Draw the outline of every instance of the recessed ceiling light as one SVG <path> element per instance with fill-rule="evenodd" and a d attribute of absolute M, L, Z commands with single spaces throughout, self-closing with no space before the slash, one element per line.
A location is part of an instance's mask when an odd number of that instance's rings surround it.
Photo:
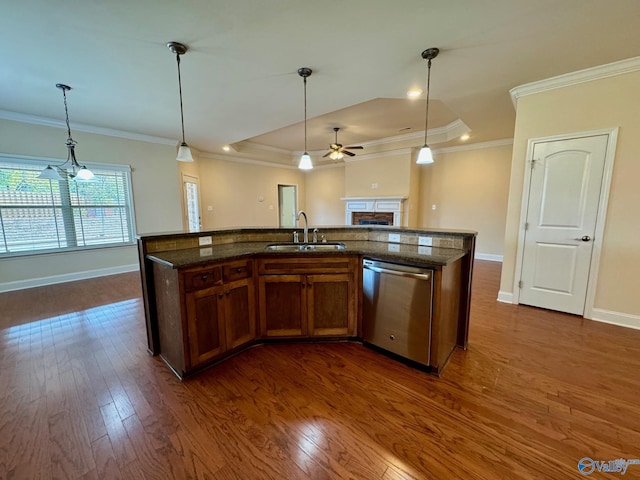
<path fill-rule="evenodd" d="M 221 148 L 226 152 L 229 152 L 230 151 L 230 147 L 229 145 L 225 145 Z"/>
<path fill-rule="evenodd" d="M 418 89 L 412 89 L 407 92 L 407 96 L 410 98 L 418 98 L 422 94 L 422 90 Z"/>
<path fill-rule="evenodd" d="M 467 133 L 466 133 L 462 135 L 461 134 L 460 139 L 461 141 L 465 141 L 469 139 L 470 137 L 471 136 Z"/>

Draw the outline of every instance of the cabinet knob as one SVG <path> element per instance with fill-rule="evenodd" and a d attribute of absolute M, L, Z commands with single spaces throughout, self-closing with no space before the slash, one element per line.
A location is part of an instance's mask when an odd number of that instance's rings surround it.
<path fill-rule="evenodd" d="M 206 281 L 208 277 L 207 275 L 202 275 L 201 278 L 202 281 L 205 282 L 206 282 Z"/>
<path fill-rule="evenodd" d="M 241 267 L 240 267 L 236 269 L 236 272 L 239 273 L 243 272 L 245 270 Z"/>

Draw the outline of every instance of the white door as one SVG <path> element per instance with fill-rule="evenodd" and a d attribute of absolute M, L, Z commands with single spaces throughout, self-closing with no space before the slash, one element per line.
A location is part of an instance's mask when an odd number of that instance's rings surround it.
<path fill-rule="evenodd" d="M 184 210 L 186 227 L 189 232 L 199 232 L 201 227 L 199 192 L 199 178 L 187 175 L 183 175 L 184 205 Z"/>
<path fill-rule="evenodd" d="M 296 227 L 297 201 L 297 187 L 294 185 L 278 185 L 279 213 L 279 227 Z"/>
<path fill-rule="evenodd" d="M 608 139 L 607 134 L 573 139 L 536 143 L 533 149 L 528 206 L 526 218 L 523 257 L 520 282 L 519 303 L 581 315 L 584 311 L 593 243 L 602 239 L 594 238 Z"/>

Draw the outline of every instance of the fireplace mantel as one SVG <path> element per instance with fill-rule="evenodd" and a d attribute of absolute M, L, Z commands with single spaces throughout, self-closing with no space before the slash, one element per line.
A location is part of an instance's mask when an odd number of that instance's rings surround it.
<path fill-rule="evenodd" d="M 341 200 L 345 201 L 345 225 L 352 225 L 352 214 L 355 212 L 388 212 L 393 213 L 393 226 L 406 226 L 404 216 L 404 203 L 407 197 L 393 196 L 395 197 L 342 197 Z"/>

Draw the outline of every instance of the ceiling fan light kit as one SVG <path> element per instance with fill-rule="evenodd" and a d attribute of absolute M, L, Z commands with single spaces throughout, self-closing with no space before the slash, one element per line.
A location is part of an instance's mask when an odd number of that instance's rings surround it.
<path fill-rule="evenodd" d="M 181 82 L 180 60 L 180 56 L 184 54 L 188 51 L 188 47 L 181 43 L 172 41 L 167 43 L 167 46 L 170 51 L 176 55 L 176 58 L 178 70 L 179 96 L 180 100 L 181 126 L 182 130 L 182 140 L 178 150 L 176 160 L 182 162 L 192 162 L 194 161 L 189 145 L 185 142 L 184 123 L 183 106 Z"/>
<path fill-rule="evenodd" d="M 424 50 L 421 55 L 423 59 L 427 60 L 428 65 L 426 89 L 426 102 L 424 140 L 424 146 L 420 149 L 416 163 L 419 164 L 430 164 L 434 162 L 433 155 L 431 150 L 427 143 L 427 142 L 429 107 L 430 81 L 431 64 L 432 60 L 438 56 L 439 52 L 439 48 L 429 48 Z"/>
<path fill-rule="evenodd" d="M 300 159 L 299 163 L 298 168 L 302 170 L 309 170 L 313 168 L 313 166 L 310 155 L 308 154 L 307 147 L 307 95 L 306 90 L 307 78 L 312 74 L 312 70 L 307 67 L 302 67 L 298 69 L 298 74 L 303 78 L 304 88 L 304 152 Z"/>
<path fill-rule="evenodd" d="M 340 128 L 335 126 L 333 129 L 335 133 L 335 139 L 334 143 L 330 144 L 330 151 L 323 156 L 323 158 L 328 157 L 333 160 L 339 160 L 343 159 L 345 155 L 352 156 L 350 157 L 357 155 L 347 150 L 359 149 L 363 149 L 363 146 L 353 146 L 343 147 L 338 141 L 337 135 Z"/>

